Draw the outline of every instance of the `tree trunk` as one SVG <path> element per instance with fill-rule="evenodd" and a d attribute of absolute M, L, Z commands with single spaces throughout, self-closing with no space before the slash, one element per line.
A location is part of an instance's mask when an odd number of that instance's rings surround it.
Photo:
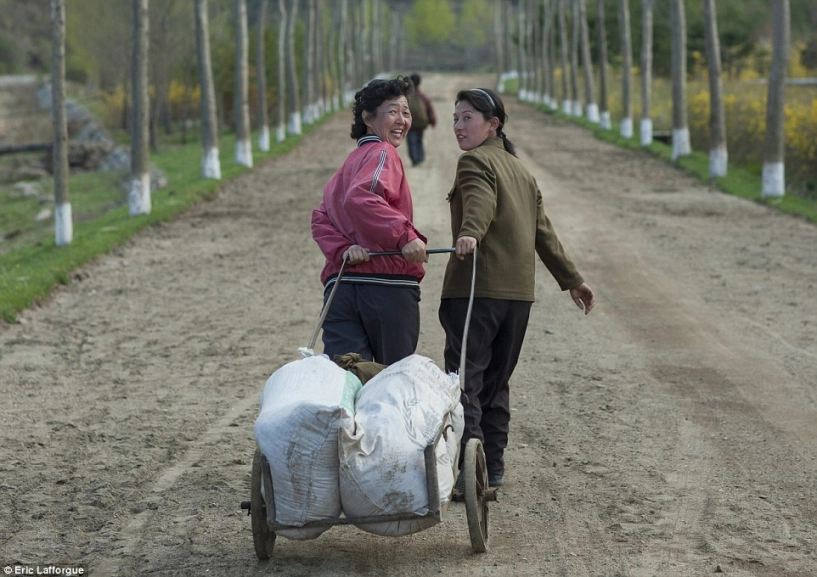
<path fill-rule="evenodd" d="M 304 51 L 303 84 L 304 92 L 302 116 L 303 122 L 307 125 L 311 124 L 316 120 L 315 107 L 315 52 L 314 48 L 315 44 L 315 0 L 305 0 L 305 15 L 306 36 L 304 40 Z"/>
<path fill-rule="evenodd" d="M 257 19 L 257 40 L 256 63 L 256 71 L 258 90 L 258 114 L 259 136 L 259 150 L 266 152 L 270 150 L 270 140 L 267 104 L 267 87 L 265 53 L 266 17 L 268 0 L 260 0 Z"/>
<path fill-rule="evenodd" d="M 218 142 L 218 125 L 216 109 L 216 102 L 209 43 L 209 29 L 208 6 L 207 0 L 195 0 L 195 16 L 198 72 L 200 88 L 200 106 L 202 130 L 202 177 L 207 178 L 221 179 L 221 173 Z"/>
<path fill-rule="evenodd" d="M 653 0 L 642 0 L 642 35 L 641 58 L 641 103 L 640 142 L 641 146 L 647 146 L 652 143 L 653 135 L 653 126 L 651 116 L 652 61 L 653 39 Z"/>
<path fill-rule="evenodd" d="M 287 111 L 287 85 L 286 62 L 287 15 L 286 0 L 279 0 L 279 12 L 280 18 L 277 42 L 277 76 L 276 96 L 277 104 L 276 108 L 277 112 L 276 117 L 276 140 L 280 143 L 284 141 L 286 137 Z"/>
<path fill-rule="evenodd" d="M 568 42 L 566 21 L 565 8 L 565 2 L 571 0 L 557 0 L 558 4 L 558 21 L 560 41 L 561 88 L 562 106 L 562 112 L 568 115 L 571 113 L 572 105 L 569 95 L 568 74 L 569 74 L 567 65 L 568 55 Z"/>
<path fill-rule="evenodd" d="M 540 33 L 540 27 L 539 10 L 540 0 L 528 0 L 528 8 L 527 31 L 529 49 L 530 77 L 528 96 L 528 100 L 536 104 L 540 103 L 542 91 L 541 45 L 539 41 Z"/>
<path fill-rule="evenodd" d="M 598 54 L 600 73 L 600 90 L 599 94 L 600 124 L 601 128 L 608 130 L 612 128 L 610 114 L 608 106 L 608 66 L 607 43 L 605 19 L 604 0 L 597 0 L 597 29 Z"/>
<path fill-rule="evenodd" d="M 518 51 L 518 66 L 519 70 L 518 97 L 520 100 L 525 101 L 528 87 L 528 58 L 527 45 L 526 22 L 524 3 L 520 2 L 516 9 L 517 23 Z"/>
<path fill-rule="evenodd" d="M 710 116 L 709 120 L 710 136 L 709 167 L 709 178 L 713 179 L 727 175 L 728 154 L 726 142 L 726 132 L 724 111 L 720 46 L 719 42 L 716 7 L 714 0 L 703 0 L 706 43 L 706 51 L 709 75 L 710 99 Z"/>
<path fill-rule="evenodd" d="M 578 0 L 578 14 L 581 33 L 581 56 L 584 75 L 585 93 L 585 102 L 587 118 L 590 122 L 599 123 L 599 111 L 598 106 L 595 100 L 595 91 L 588 25 L 587 21 L 586 6 L 585 0 Z"/>
<path fill-rule="evenodd" d="M 553 89 L 552 82 L 552 69 L 551 71 L 552 60 L 550 52 L 551 44 L 550 37 L 552 33 L 552 4 L 551 0 L 542 0 L 542 13 L 543 17 L 541 31 L 541 55 L 542 77 L 542 98 L 541 102 L 549 108 L 553 108 L 552 93 Z"/>
<path fill-rule="evenodd" d="M 550 103 L 550 108 L 554 110 L 558 110 L 559 106 L 556 96 L 556 88 L 555 79 L 556 63 L 557 43 L 556 39 L 557 35 L 555 29 L 555 11 L 553 2 L 556 0 L 545 0 L 547 4 L 548 8 L 547 24 L 548 28 L 548 84 L 550 88 L 550 93 L 549 97 Z"/>
<path fill-rule="evenodd" d="M 768 91 L 766 118 L 766 132 L 764 144 L 762 179 L 762 197 L 782 197 L 785 193 L 784 132 L 785 81 L 790 57 L 790 13 L 789 0 L 773 0 L 773 49 Z"/>
<path fill-rule="evenodd" d="M 252 167 L 253 163 L 250 127 L 248 95 L 248 41 L 246 0 L 234 0 L 234 15 L 236 35 L 235 42 L 235 72 L 234 117 L 236 137 L 235 153 L 236 163 L 241 166 Z"/>
<path fill-rule="evenodd" d="M 620 48 L 622 56 L 622 117 L 620 127 L 620 134 L 625 138 L 631 138 L 633 134 L 632 105 L 631 87 L 632 81 L 632 47 L 630 25 L 630 16 L 628 0 L 619 0 L 618 9 L 618 15 L 620 34 Z"/>
<path fill-rule="evenodd" d="M 672 110 L 673 122 L 672 141 L 673 145 L 672 160 L 676 161 L 679 157 L 691 154 L 691 150 L 689 134 L 686 94 L 686 30 L 684 6 L 684 0 L 671 0 L 672 59 L 672 87 L 673 103 Z"/>
<path fill-rule="evenodd" d="M 128 198 L 130 215 L 149 214 L 151 210 L 151 199 L 148 144 L 149 136 L 149 101 L 148 78 L 149 28 L 149 0 L 132 0 L 133 13 L 132 98 L 133 103 L 131 129 L 131 184 Z"/>
<path fill-rule="evenodd" d="M 63 246 L 71 243 L 73 236 L 72 210 L 69 198 L 68 183 L 69 176 L 67 123 L 65 99 L 65 0 L 51 0 L 52 42 L 52 119 L 54 139 L 53 152 L 53 168 L 55 203 L 55 241 L 57 246 Z"/>
<path fill-rule="evenodd" d="M 505 4 L 504 0 L 494 1 L 494 22 L 495 44 L 497 72 L 496 83 L 497 91 L 502 93 L 504 89 L 504 82 L 506 70 L 505 68 L 504 35 L 502 14 Z"/>
<path fill-rule="evenodd" d="M 572 108 L 571 114 L 576 117 L 582 117 L 582 106 L 580 98 L 578 78 L 579 58 L 580 33 L 579 10 L 579 0 L 570 0 L 571 39 L 570 40 L 570 75 L 571 97 Z"/>
<path fill-rule="evenodd" d="M 287 100 L 289 118 L 287 128 L 288 134 L 300 135 L 302 132 L 302 126 L 300 92 L 299 90 L 295 57 L 295 33 L 297 21 L 298 0 L 290 0 L 289 8 L 287 16 L 286 41 L 286 62 L 288 97 Z"/>

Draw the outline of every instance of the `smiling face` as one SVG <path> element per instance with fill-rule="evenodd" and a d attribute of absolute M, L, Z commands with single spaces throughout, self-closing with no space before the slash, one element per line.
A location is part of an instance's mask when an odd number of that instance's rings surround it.
<path fill-rule="evenodd" d="M 378 106 L 374 113 L 363 112 L 364 121 L 368 129 L 368 134 L 376 135 L 382 140 L 398 147 L 403 141 L 411 125 L 411 115 L 406 97 L 401 96 L 395 99 L 385 101 Z"/>
<path fill-rule="evenodd" d="M 499 122 L 498 118 L 493 117 L 489 120 L 485 119 L 482 113 L 476 110 L 471 103 L 466 100 L 460 100 L 455 107 L 453 128 L 456 139 L 461 150 L 466 151 L 472 150 L 476 148 L 489 138 L 496 136 Z"/>

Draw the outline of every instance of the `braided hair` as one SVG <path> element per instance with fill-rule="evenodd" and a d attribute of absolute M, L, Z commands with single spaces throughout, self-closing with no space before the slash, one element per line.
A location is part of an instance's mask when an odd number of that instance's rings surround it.
<path fill-rule="evenodd" d="M 505 111 L 504 104 L 501 99 L 493 90 L 485 88 L 474 88 L 472 89 L 459 91 L 456 98 L 455 105 L 462 101 L 466 101 L 472 105 L 476 111 L 480 112 L 484 118 L 488 121 L 495 117 L 499 120 L 499 124 L 497 128 L 497 136 L 502 139 L 505 150 L 516 157 L 516 151 L 514 146 L 508 139 L 503 129 L 507 119 L 507 115 Z"/>

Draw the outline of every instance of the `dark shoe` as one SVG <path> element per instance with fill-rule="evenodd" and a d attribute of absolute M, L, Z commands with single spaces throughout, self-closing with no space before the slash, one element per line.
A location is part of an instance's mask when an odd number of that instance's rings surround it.
<path fill-rule="evenodd" d="M 460 471 L 458 476 L 454 485 L 454 492 L 457 492 L 461 494 L 464 493 L 464 480 L 463 471 Z"/>
<path fill-rule="evenodd" d="M 499 487 L 503 485 L 504 479 L 504 475 L 500 474 L 501 475 L 489 475 L 488 483 L 490 487 Z"/>

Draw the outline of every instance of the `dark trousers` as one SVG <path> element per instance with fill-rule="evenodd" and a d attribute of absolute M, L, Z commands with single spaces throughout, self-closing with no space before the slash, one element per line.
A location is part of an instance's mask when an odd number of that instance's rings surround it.
<path fill-rule="evenodd" d="M 419 339 L 420 317 L 419 313 L 420 287 L 392 287 L 341 282 L 331 304 L 323 324 L 323 335 L 324 352 L 330 359 L 337 354 L 358 353 L 365 359 L 388 365 L 396 362 L 414 353 Z M 324 304 L 331 291 L 331 286 L 324 291 Z"/>
<path fill-rule="evenodd" d="M 466 352 L 465 383 L 461 401 L 464 409 L 465 427 L 462 442 L 461 456 L 469 439 L 478 437 L 483 443 L 488 471 L 491 476 L 504 474 L 504 450 L 507 445 L 510 417 L 510 401 L 509 380 L 517 363 L 525 335 L 532 303 L 484 298 L 475 298 L 470 323 Z M 469 299 L 442 299 L 438 315 L 446 335 L 444 354 L 446 373 L 459 370 L 464 325 Z"/>
<path fill-rule="evenodd" d="M 423 136 L 424 129 L 410 129 L 407 136 L 408 148 L 409 156 L 413 165 L 417 165 L 423 162 L 425 157 L 424 155 Z"/>

